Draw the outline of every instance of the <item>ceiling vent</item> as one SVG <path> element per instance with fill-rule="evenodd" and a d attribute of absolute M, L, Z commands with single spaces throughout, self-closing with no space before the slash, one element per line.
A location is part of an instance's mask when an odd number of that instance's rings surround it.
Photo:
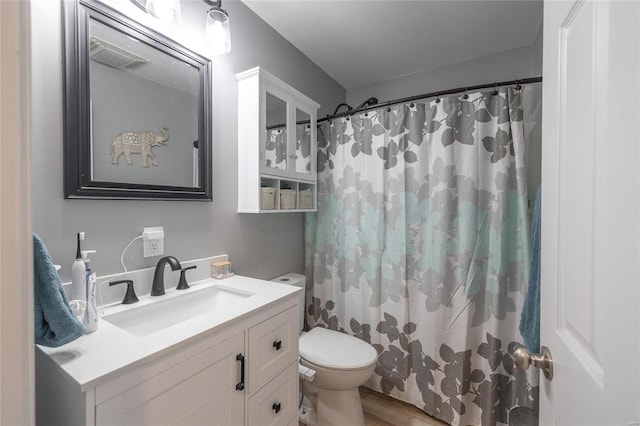
<path fill-rule="evenodd" d="M 132 70 L 148 62 L 147 60 L 110 43 L 104 41 L 95 37 L 90 37 L 90 58 L 95 61 L 117 69 L 127 69 Z"/>

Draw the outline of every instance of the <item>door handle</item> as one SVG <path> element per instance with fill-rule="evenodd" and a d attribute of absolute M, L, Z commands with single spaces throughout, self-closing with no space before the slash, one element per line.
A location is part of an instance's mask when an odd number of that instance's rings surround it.
<path fill-rule="evenodd" d="M 530 365 L 541 369 L 546 379 L 552 380 L 553 376 L 553 362 L 550 350 L 547 346 L 542 346 L 540 354 L 531 354 L 525 346 L 518 344 L 518 345 L 512 356 L 515 362 L 516 366 L 522 370 L 527 370 Z"/>
<path fill-rule="evenodd" d="M 281 408 L 281 404 L 279 403 L 274 403 L 272 406 L 272 408 L 275 412 L 277 414 L 280 412 Z"/>
<path fill-rule="evenodd" d="M 245 386 L 245 357 L 241 354 L 237 354 L 236 359 L 236 360 L 241 362 L 241 363 L 240 370 L 241 368 L 240 374 L 241 372 L 240 382 L 236 384 L 236 391 L 240 391 L 244 390 Z"/>
<path fill-rule="evenodd" d="M 282 341 L 280 340 L 276 340 L 278 341 L 274 341 L 272 346 L 274 347 L 276 351 L 279 351 L 282 347 Z"/>

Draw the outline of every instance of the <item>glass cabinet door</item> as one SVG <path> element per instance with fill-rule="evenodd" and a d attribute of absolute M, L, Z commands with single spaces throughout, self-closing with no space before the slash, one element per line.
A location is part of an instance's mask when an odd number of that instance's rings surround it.
<path fill-rule="evenodd" d="M 266 130 L 265 153 L 265 166 L 272 169 L 287 170 L 287 127 L 286 123 L 287 113 L 287 103 L 283 100 L 267 92 L 266 95 Z"/>
<path fill-rule="evenodd" d="M 296 108 L 296 130 L 295 167 L 296 173 L 311 174 L 312 170 L 311 163 L 312 159 L 311 146 L 311 116 L 302 110 Z"/>

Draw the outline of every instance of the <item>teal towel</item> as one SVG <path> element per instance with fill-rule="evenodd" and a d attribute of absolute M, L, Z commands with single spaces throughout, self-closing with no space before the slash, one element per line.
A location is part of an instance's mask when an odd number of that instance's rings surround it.
<path fill-rule="evenodd" d="M 34 265 L 34 311 L 35 343 L 46 346 L 55 347 L 63 345 L 72 341 L 83 335 L 86 331 L 81 322 L 77 320 L 73 314 L 63 289 L 61 281 L 50 256 L 44 244 L 37 235 L 33 233 Z"/>
<path fill-rule="evenodd" d="M 540 265 L 541 213 L 541 190 L 538 188 L 535 201 L 531 233 L 531 254 L 529 284 L 523 307 L 519 329 L 525 344 L 529 351 L 538 353 L 540 348 Z"/>

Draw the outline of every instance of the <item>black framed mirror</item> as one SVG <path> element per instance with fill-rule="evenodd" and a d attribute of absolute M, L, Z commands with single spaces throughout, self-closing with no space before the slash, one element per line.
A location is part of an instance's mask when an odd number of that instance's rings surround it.
<path fill-rule="evenodd" d="M 112 9 L 94 0 L 63 1 L 64 31 L 64 169 L 65 173 L 64 192 L 65 198 L 212 200 L 212 168 L 211 61 Z"/>

